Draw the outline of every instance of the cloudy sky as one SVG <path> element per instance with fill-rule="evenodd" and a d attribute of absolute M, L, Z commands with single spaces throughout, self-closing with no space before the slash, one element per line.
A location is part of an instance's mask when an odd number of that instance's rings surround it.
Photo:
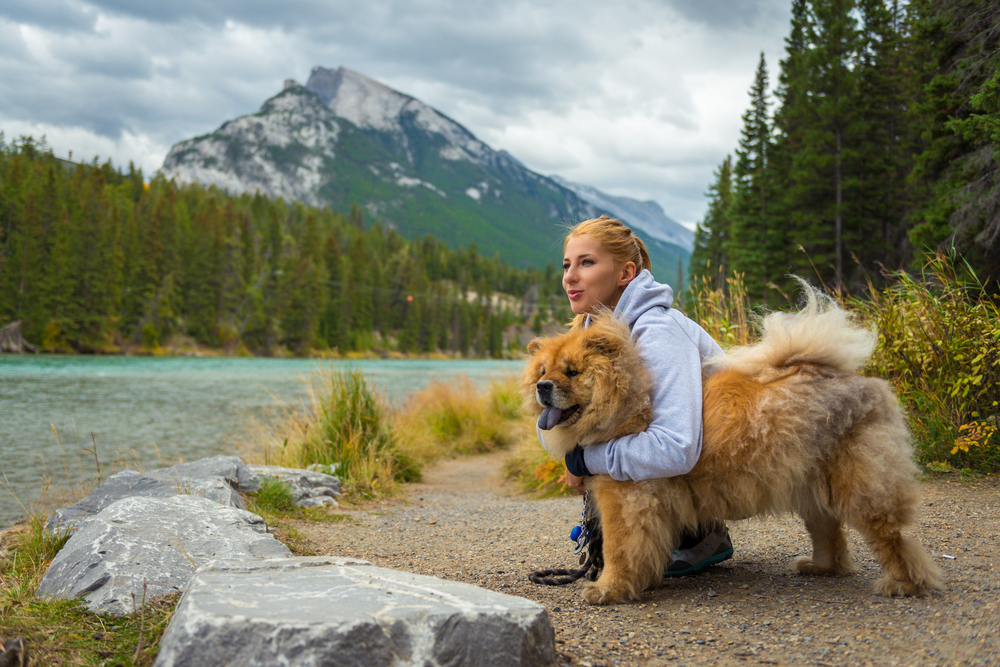
<path fill-rule="evenodd" d="M 313 66 L 345 66 L 428 103 L 460 123 L 495 149 L 506 149 L 532 169 L 593 186 L 613 194 L 658 201 L 668 215 L 690 227 L 703 216 L 713 169 L 735 148 L 759 54 L 764 51 L 774 80 L 788 27 L 791 0 L 579 0 L 484 2 L 473 0 L 77 0 L 5 0 L 0 7 L 0 128 L 8 142 L 22 134 L 44 135 L 57 156 L 89 160 L 96 155 L 126 166 L 131 159 L 147 173 L 156 172 L 173 143 L 210 132 L 232 118 L 254 112 L 290 78 L 305 83 Z"/>

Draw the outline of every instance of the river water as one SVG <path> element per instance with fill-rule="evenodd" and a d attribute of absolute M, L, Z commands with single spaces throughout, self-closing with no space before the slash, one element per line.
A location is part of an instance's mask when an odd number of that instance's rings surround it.
<path fill-rule="evenodd" d="M 282 411 L 281 405 L 302 410 L 308 403 L 310 378 L 318 371 L 358 369 L 389 404 L 398 404 L 433 381 L 467 376 L 480 387 L 520 372 L 523 362 L 487 360 L 376 360 L 338 361 L 298 359 L 77 356 L 55 355 L 0 355 L 0 529 L 5 528 L 39 502 L 94 481 L 99 461 L 103 478 L 125 467 L 150 469 L 218 454 L 240 454 L 255 419 L 267 421 Z"/>

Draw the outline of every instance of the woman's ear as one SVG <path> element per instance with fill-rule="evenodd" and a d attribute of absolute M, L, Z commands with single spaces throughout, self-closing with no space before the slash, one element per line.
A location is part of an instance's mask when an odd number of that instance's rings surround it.
<path fill-rule="evenodd" d="M 637 276 L 637 268 L 634 262 L 628 261 L 621 268 L 621 274 L 619 280 L 619 286 L 626 285 L 632 281 Z"/>

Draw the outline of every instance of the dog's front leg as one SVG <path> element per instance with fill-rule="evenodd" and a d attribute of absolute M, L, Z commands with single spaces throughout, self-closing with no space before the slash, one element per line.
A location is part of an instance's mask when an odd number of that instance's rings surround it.
<path fill-rule="evenodd" d="M 587 484 L 600 517 L 603 536 L 604 567 L 598 581 L 585 583 L 583 598 L 593 604 L 610 604 L 625 599 L 639 599 L 643 591 L 660 582 L 669 551 L 666 544 L 669 531 L 664 524 L 661 507 L 649 490 L 641 487 L 646 483 L 618 482 L 605 475 L 588 478 Z"/>

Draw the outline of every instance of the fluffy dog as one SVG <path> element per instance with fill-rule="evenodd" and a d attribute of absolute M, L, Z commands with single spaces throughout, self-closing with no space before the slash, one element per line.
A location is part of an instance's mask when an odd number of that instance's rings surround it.
<path fill-rule="evenodd" d="M 619 482 L 604 474 L 588 477 L 586 484 L 600 516 L 604 537 L 604 568 L 598 580 L 584 584 L 583 597 L 596 605 L 637 598 L 646 588 L 658 584 L 684 529 L 764 514 L 795 512 L 802 517 L 813 543 L 813 556 L 796 558 L 792 566 L 803 574 L 844 575 L 856 569 L 846 541 L 845 524 L 860 531 L 883 569 L 875 590 L 887 596 L 922 595 L 941 586 L 941 571 L 917 542 L 900 534 L 915 518 L 919 494 L 906 419 L 888 382 L 858 374 L 877 342 L 872 332 L 854 325 L 849 314 L 823 294 L 806 285 L 808 304 L 797 314 L 773 313 L 763 320 L 761 341 L 705 362 L 703 451 L 695 468 L 683 476 L 635 482 Z M 626 326 L 605 311 L 592 318 L 591 326 L 528 344 L 530 357 L 520 384 L 525 406 L 551 428 L 544 436 L 547 451 L 559 460 L 577 444 L 584 447 L 646 429 L 651 418 L 650 377 Z"/>

